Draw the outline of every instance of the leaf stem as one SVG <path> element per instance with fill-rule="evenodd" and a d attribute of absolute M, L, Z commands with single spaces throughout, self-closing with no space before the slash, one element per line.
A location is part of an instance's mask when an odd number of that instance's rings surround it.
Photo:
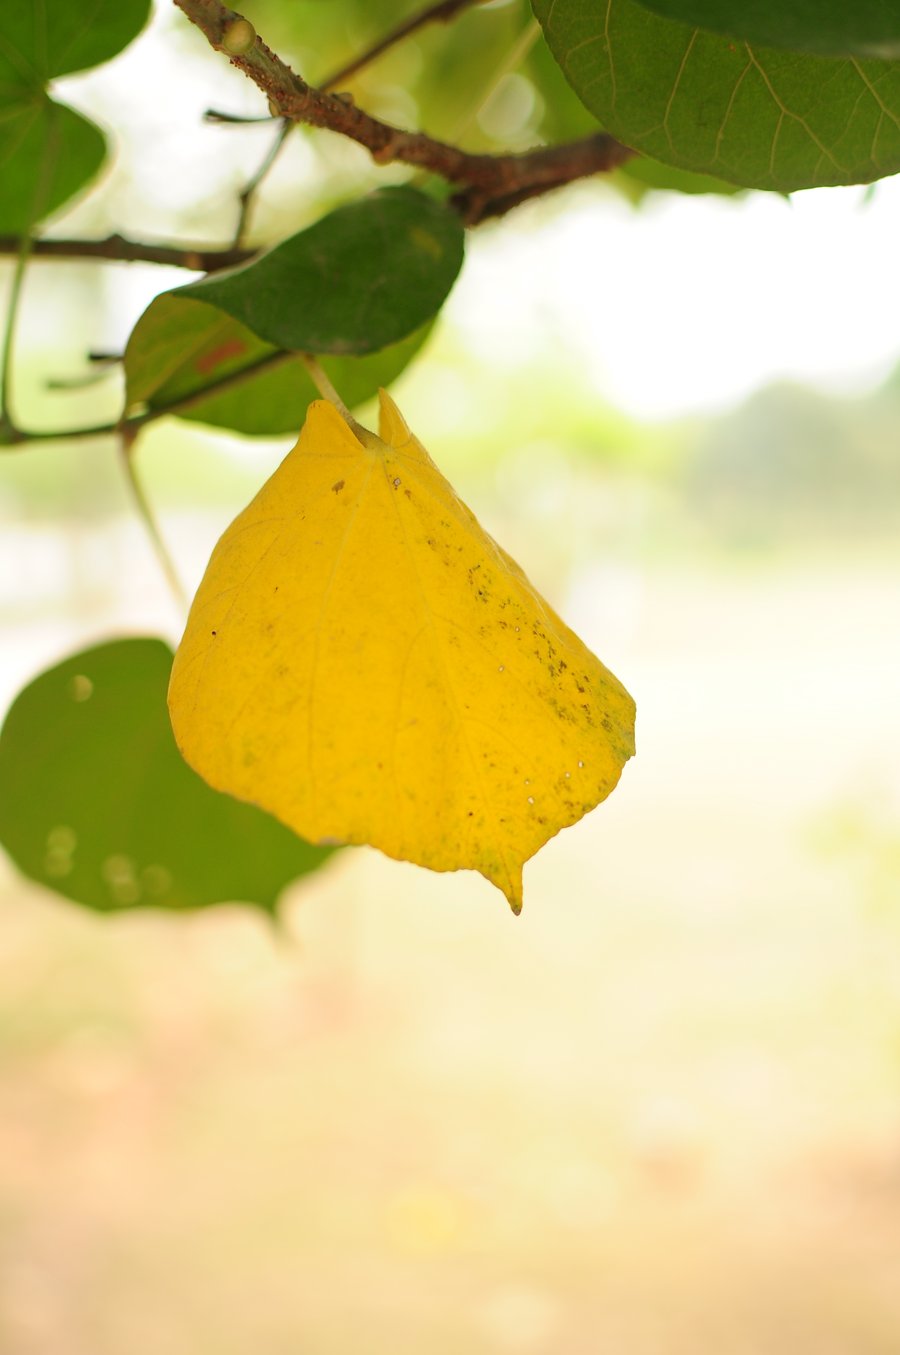
<path fill-rule="evenodd" d="M 135 460 L 136 437 L 130 431 L 122 430 L 120 447 L 124 472 L 136 510 L 145 528 L 163 572 L 174 596 L 182 609 L 186 609 L 188 600 L 136 469 Z"/>
<path fill-rule="evenodd" d="M 10 291 L 5 319 L 2 345 L 2 364 L 0 368 L 0 441 L 8 444 L 15 436 L 18 431 L 10 411 L 13 355 L 16 327 L 26 268 L 31 252 L 31 236 L 24 233 L 20 238 Z"/>
<path fill-rule="evenodd" d="M 254 198 L 262 183 L 274 165 L 284 145 L 288 135 L 295 125 L 290 119 L 282 118 L 276 135 L 261 163 L 239 194 L 239 214 L 233 238 L 233 248 L 237 249 L 242 246 L 249 216 Z"/>
<path fill-rule="evenodd" d="M 363 435 L 368 431 L 354 419 L 347 406 L 338 393 L 329 378 L 314 355 L 307 353 L 298 354 L 306 367 L 309 375 L 321 396 L 336 408 L 358 439 L 365 444 L 366 440 Z"/>

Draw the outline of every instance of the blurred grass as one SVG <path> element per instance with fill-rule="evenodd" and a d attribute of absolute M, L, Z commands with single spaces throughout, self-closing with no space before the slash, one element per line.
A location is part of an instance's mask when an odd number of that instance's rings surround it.
<path fill-rule="evenodd" d="M 873 875 L 873 841 L 883 842 L 900 800 L 895 704 L 900 638 L 885 622 L 900 583 L 897 557 L 744 563 L 713 551 L 665 568 L 640 554 L 561 573 L 556 552 L 535 545 L 525 558 L 555 580 L 554 597 L 637 695 L 640 753 L 607 806 L 550 844 L 527 869 L 525 914 L 516 922 L 477 876 L 433 876 L 362 851 L 346 854 L 288 904 L 285 936 L 235 907 L 187 920 L 149 915 L 102 922 L 2 874 L 0 915 L 0 1349 L 12 1355 L 245 1355 L 246 1351 L 385 1352 L 673 1355 L 709 1348 L 730 1355 L 893 1355 L 900 1316 L 895 1264 L 900 1232 L 900 915 Z M 119 555 L 106 599 L 86 609 L 110 617 L 144 581 L 140 547 L 113 524 Z M 170 520 L 181 549 L 197 526 Z M 583 482 L 561 515 L 585 511 Z M 21 621 L 14 637 L 33 648 L 35 634 Z M 871 834 L 846 838 L 847 814 Z"/>

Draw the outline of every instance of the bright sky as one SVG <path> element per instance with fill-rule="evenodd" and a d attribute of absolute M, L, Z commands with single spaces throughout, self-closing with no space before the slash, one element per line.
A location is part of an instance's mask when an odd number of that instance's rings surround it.
<path fill-rule="evenodd" d="M 792 377 L 838 391 L 861 390 L 883 379 L 900 357 L 900 177 L 882 182 L 868 201 L 863 187 L 797 193 L 790 201 L 767 193 L 738 199 L 662 195 L 638 212 L 609 196 L 587 191 L 551 220 L 532 218 L 534 228 L 518 236 L 502 228 L 476 233 L 465 272 L 452 301 L 454 319 L 478 352 L 516 362 L 553 344 L 563 346 L 604 396 L 635 415 L 654 418 L 729 405 L 771 379 Z"/>

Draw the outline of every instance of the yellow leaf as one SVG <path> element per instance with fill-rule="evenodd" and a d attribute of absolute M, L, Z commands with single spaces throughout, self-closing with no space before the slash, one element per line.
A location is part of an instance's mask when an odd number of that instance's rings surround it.
<path fill-rule="evenodd" d="M 437 469 L 388 396 L 382 391 L 380 433 L 355 434 L 333 406 L 313 402 L 296 446 L 216 546 L 192 608 L 172 672 L 169 701 L 175 736 L 185 758 L 212 786 L 262 806 L 311 842 L 368 843 L 392 857 L 438 870 L 476 869 L 502 890 L 517 913 L 522 905 L 522 864 L 561 828 L 573 824 L 609 794 L 633 748 L 634 703 L 623 687 L 542 599 L 513 560 L 488 536 Z"/>

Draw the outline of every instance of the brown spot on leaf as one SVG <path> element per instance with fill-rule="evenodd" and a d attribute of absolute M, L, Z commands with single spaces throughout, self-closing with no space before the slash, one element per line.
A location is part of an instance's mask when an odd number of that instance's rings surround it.
<path fill-rule="evenodd" d="M 218 366 L 232 358 L 241 356 L 246 350 L 246 344 L 240 339 L 235 337 L 226 341 L 215 348 L 197 358 L 194 364 L 195 370 L 202 375 L 208 375 L 215 371 Z"/>

